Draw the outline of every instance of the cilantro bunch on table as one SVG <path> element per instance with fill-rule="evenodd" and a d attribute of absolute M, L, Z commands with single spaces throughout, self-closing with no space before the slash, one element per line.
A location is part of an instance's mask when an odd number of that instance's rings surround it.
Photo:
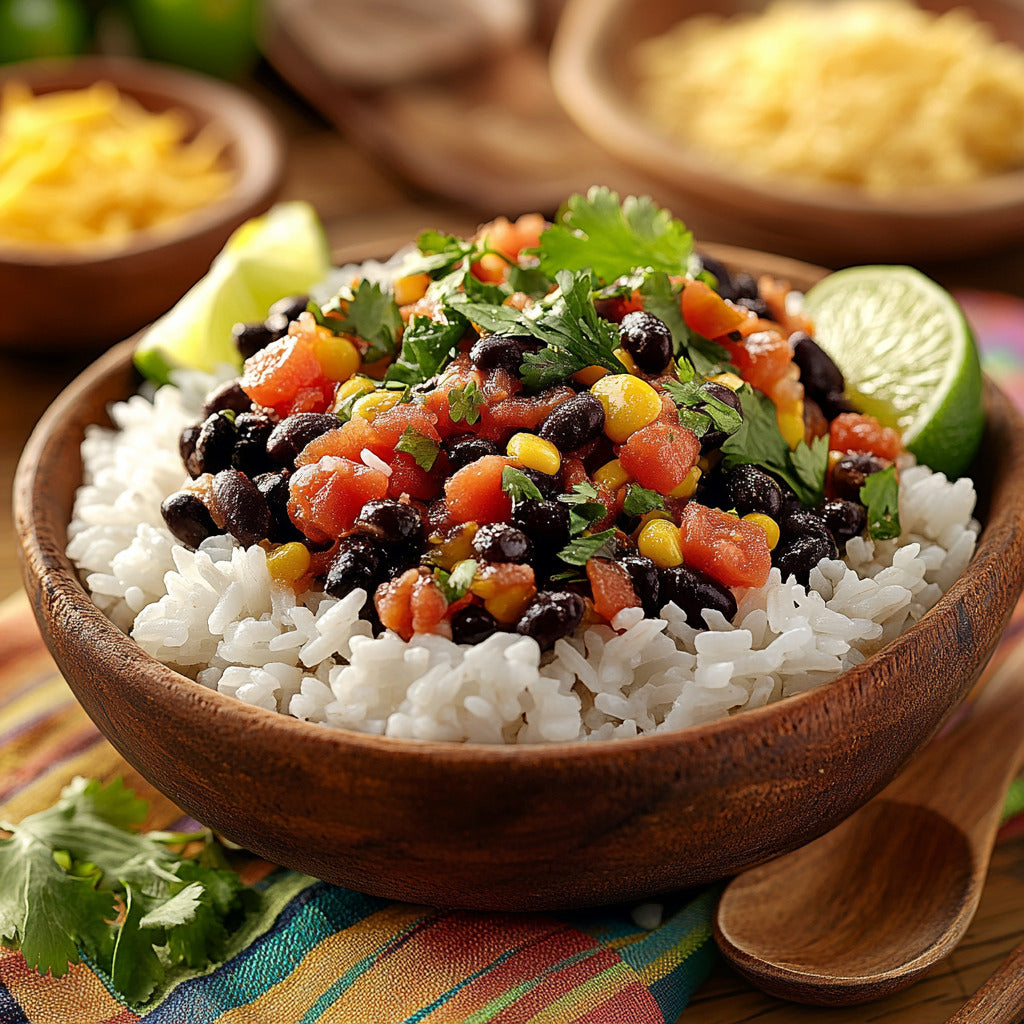
<path fill-rule="evenodd" d="M 59 977 L 84 956 L 109 978 L 115 990 L 132 1003 L 145 1002 L 174 966 L 197 968 L 222 958 L 228 937 L 260 899 L 226 866 L 222 849 L 209 831 L 187 833 L 139 832 L 148 807 L 117 779 L 107 785 L 78 777 L 62 791 L 56 804 L 15 824 L 0 823 L 9 836 L 0 840 L 0 944 L 21 951 L 30 968 Z"/>

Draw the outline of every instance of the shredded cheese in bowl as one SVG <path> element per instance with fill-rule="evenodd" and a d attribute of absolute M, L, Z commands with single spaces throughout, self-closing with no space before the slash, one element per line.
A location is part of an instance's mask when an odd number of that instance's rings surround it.
<path fill-rule="evenodd" d="M 937 15 L 900 0 L 840 0 L 830 4 L 807 0 L 777 0 L 760 13 L 727 19 L 711 15 L 691 18 L 637 48 L 638 100 L 652 121 L 669 134 L 746 173 L 855 186 L 879 195 L 919 187 L 963 184 L 1024 166 L 1024 54 L 995 38 L 990 28 L 964 8 Z"/>
<path fill-rule="evenodd" d="M 86 88 L 35 95 L 23 83 L 8 84 L 0 97 L 0 244 L 77 248 L 121 246 L 139 231 L 158 230 L 226 195 L 235 177 L 224 160 L 225 142 L 209 124 L 194 135 L 186 113 L 176 110 L 152 113 L 105 81 Z"/>

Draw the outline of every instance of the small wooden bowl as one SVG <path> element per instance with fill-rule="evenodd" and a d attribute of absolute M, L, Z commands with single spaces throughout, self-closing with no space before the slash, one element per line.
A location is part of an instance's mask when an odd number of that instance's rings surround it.
<path fill-rule="evenodd" d="M 659 35 L 687 17 L 710 13 L 727 16 L 765 6 L 760 0 L 568 0 L 551 51 L 552 84 L 563 107 L 584 132 L 608 152 L 663 184 L 655 196 L 702 238 L 789 254 L 835 266 L 848 263 L 929 260 L 982 253 L 1024 239 L 1024 170 L 993 176 L 975 184 L 953 187 L 925 187 L 879 199 L 855 188 L 761 178 L 720 162 L 672 138 L 647 119 L 636 99 L 637 78 L 631 58 L 637 44 Z M 1024 48 L 1024 11 L 1010 0 L 975 0 L 969 5 L 1002 39 Z M 941 12 L 959 5 L 959 0 L 917 0 L 922 7 Z M 708 83 L 711 90 L 728 88 L 728 83 Z"/>
<path fill-rule="evenodd" d="M 0 320 L 0 348 L 72 350 L 105 347 L 159 317 L 204 274 L 232 231 L 250 217 L 267 209 L 280 189 L 284 168 L 284 140 L 275 122 L 257 102 L 233 86 L 198 74 L 142 61 L 98 57 L 69 60 L 41 60 L 0 67 L 0 89 L 9 81 L 22 81 L 37 93 L 83 88 L 105 80 L 149 110 L 159 112 L 172 108 L 183 111 L 198 129 L 214 122 L 227 140 L 226 160 L 236 179 L 228 195 L 163 230 L 140 232 L 124 245 L 114 249 L 64 250 L 26 247 L 0 242 L 0 295 L 4 296 Z"/>
<path fill-rule="evenodd" d="M 25 583 L 43 634 L 81 704 L 125 759 L 185 810 L 235 842 L 277 863 L 380 896 L 455 907 L 532 910 L 642 899 L 727 876 L 805 843 L 830 829 L 884 786 L 966 695 L 993 651 L 1024 582 L 1024 425 L 1008 400 L 987 381 L 988 427 L 973 474 L 982 491 L 984 528 L 974 561 L 925 619 L 878 653 L 828 685 L 767 707 L 683 731 L 616 741 L 521 747 L 408 741 L 334 730 L 244 704 L 200 685 L 153 660 L 108 621 L 86 594 L 65 554 L 66 530 L 81 473 L 80 444 L 86 424 L 106 422 L 106 406 L 135 392 L 130 339 L 101 358 L 61 395 L 39 424 L 22 457 L 15 485 L 15 513 L 22 544 Z M 707 246 L 731 267 L 775 274 L 805 288 L 825 272 L 793 261 Z"/>

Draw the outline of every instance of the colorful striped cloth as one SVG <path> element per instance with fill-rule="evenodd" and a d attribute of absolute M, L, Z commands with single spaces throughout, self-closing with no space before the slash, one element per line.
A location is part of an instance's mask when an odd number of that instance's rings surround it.
<path fill-rule="evenodd" d="M 717 891 L 709 889 L 666 909 L 658 928 L 639 928 L 627 907 L 553 915 L 473 914 L 395 903 L 332 886 L 249 858 L 236 864 L 243 880 L 263 890 L 262 908 L 233 939 L 225 961 L 200 974 L 177 974 L 144 1006 L 127 1006 L 100 973 L 81 963 L 62 978 L 41 977 L 28 969 L 20 953 L 0 949 L 0 1024 L 375 1024 L 485 1024 L 572 1024 L 643 1024 L 676 1020 L 716 959 L 710 924 Z M 78 705 L 44 649 L 23 596 L 0 606 L 0 820 L 14 821 L 52 804 L 65 784 L 77 775 L 108 780 L 118 775 L 152 803 L 147 828 L 188 827 L 179 810 L 151 788 L 106 743 Z M 958 295 L 983 347 L 986 368 L 1024 405 L 1024 301 L 966 291 Z M 1024 604 L 1018 610 L 992 666 L 1024 653 Z M 1024 825 L 1024 782 L 1011 795 L 1004 835 L 1017 835 Z"/>

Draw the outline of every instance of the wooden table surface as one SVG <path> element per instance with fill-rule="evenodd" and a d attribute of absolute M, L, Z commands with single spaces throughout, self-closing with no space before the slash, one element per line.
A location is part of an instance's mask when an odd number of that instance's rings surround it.
<path fill-rule="evenodd" d="M 394 172 L 367 154 L 357 138 L 345 138 L 323 121 L 267 68 L 261 68 L 249 86 L 278 115 L 291 143 L 284 198 L 307 198 L 318 208 L 335 252 L 343 256 L 393 249 L 424 228 L 438 226 L 457 232 L 471 229 L 478 222 L 502 211 L 465 208 L 431 196 L 403 182 Z M 951 1016 L 996 968 L 1002 959 L 1024 936 L 1024 835 L 1005 841 L 996 851 L 981 908 L 965 940 L 953 956 L 908 991 L 881 1002 L 843 1011 L 796 1006 L 765 997 L 725 967 L 719 967 L 683 1016 L 684 1024 L 733 1024 L 756 1020 L 761 1024 L 849 1024 L 879 1021 L 888 1024 L 937 1024 Z M 10 511 L 12 482 L 17 460 L 32 427 L 54 397 L 95 355 L 56 357 L 29 351 L 0 353 L 3 401 L 0 405 L 0 600 L 21 587 L 17 548 Z M 1024 296 L 1024 248 L 959 264 L 921 267 L 947 286 L 993 288 Z M 2 302 L 17 301 L 14 296 L 0 296 Z"/>

